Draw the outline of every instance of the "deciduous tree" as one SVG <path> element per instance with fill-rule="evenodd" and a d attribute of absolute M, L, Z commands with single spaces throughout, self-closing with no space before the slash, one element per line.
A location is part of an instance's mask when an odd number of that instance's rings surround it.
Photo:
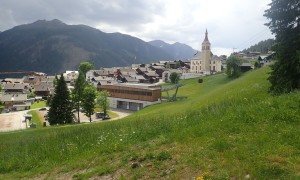
<path fill-rule="evenodd" d="M 80 118 L 79 113 L 81 102 L 83 98 L 83 93 L 85 86 L 86 88 L 87 82 L 85 80 L 83 72 L 79 70 L 79 74 L 76 80 L 75 79 L 74 89 L 72 91 L 72 100 L 74 105 L 76 109 L 78 114 L 77 113 L 78 119 L 78 123 L 80 123 Z"/>
<path fill-rule="evenodd" d="M 170 77 L 171 83 L 176 84 L 178 83 L 180 77 L 178 73 L 174 72 L 173 71 L 170 75 Z"/>
<path fill-rule="evenodd" d="M 300 4 L 299 0 L 291 0 L 287 1 L 283 0 L 271 0 L 273 1 L 269 4 L 270 8 L 266 10 L 264 15 L 270 20 L 266 25 L 268 26 L 276 38 L 276 45 L 273 47 L 276 52 L 277 60 L 272 67 L 271 65 L 272 71 L 269 80 L 271 83 L 270 91 L 275 94 L 279 94 L 289 92 L 295 89 L 300 89 Z"/>
<path fill-rule="evenodd" d="M 231 57 L 228 57 L 226 64 L 227 63 L 226 75 L 227 73 L 228 77 L 232 78 L 236 78 L 240 76 L 241 74 L 241 68 L 240 70 L 241 60 L 239 58 L 233 55 L 229 56 Z"/>
<path fill-rule="evenodd" d="M 106 116 L 108 108 L 109 108 L 109 102 L 108 98 L 110 95 L 108 91 L 104 90 L 100 92 L 97 97 L 97 102 L 100 107 L 103 111 L 104 112 L 104 116 Z"/>
<path fill-rule="evenodd" d="M 94 113 L 94 109 L 96 104 L 96 101 L 95 103 L 97 93 L 96 88 L 92 85 L 87 85 L 84 89 L 83 93 L 82 106 L 84 112 L 87 117 L 89 117 L 91 123 L 91 117 Z"/>
<path fill-rule="evenodd" d="M 86 62 L 81 62 L 79 66 L 79 71 L 80 71 L 84 74 L 84 78 L 86 78 L 86 73 L 90 70 L 94 68 L 94 64 L 93 64 L 89 62 L 84 61 Z"/>

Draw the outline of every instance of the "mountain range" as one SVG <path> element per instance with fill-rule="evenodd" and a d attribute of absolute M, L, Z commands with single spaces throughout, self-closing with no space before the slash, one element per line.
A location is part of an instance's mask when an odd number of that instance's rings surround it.
<path fill-rule="evenodd" d="M 136 63 L 144 63 L 155 62 L 161 60 L 165 60 L 186 59 L 192 57 L 194 50 L 190 47 L 184 44 L 176 43 L 171 45 L 159 40 L 147 42 L 135 37 L 129 35 L 118 33 L 106 33 L 94 28 L 84 25 L 68 25 L 58 20 L 53 20 L 49 21 L 43 20 L 39 20 L 30 24 L 20 25 L 0 33 L 0 71 L 39 71 L 51 74 L 60 73 L 66 70 L 72 70 L 76 69 L 81 61 L 88 61 L 95 64 L 95 68 L 106 67 L 112 67 L 129 66 Z"/>
<path fill-rule="evenodd" d="M 193 57 L 193 56 L 197 51 L 192 48 L 189 46 L 188 45 L 177 42 L 173 44 L 169 44 L 163 41 L 159 40 L 153 40 L 155 41 L 150 41 L 149 43 L 154 46 L 159 48 L 164 51 L 172 55 L 175 59 L 180 60 L 184 60 Z"/>

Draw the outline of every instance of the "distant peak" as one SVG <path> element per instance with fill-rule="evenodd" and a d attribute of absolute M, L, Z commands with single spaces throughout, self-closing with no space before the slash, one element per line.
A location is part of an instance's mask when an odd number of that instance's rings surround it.
<path fill-rule="evenodd" d="M 47 24 L 54 25 L 67 25 L 61 21 L 57 19 L 52 19 L 54 20 L 48 20 L 50 21 L 44 20 L 39 20 L 33 23 L 33 24 L 38 25 L 43 25 Z"/>

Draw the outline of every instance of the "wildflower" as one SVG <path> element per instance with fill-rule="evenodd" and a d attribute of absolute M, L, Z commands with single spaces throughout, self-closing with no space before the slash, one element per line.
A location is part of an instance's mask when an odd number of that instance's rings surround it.
<path fill-rule="evenodd" d="M 121 138 L 120 141 L 123 141 Z"/>
<path fill-rule="evenodd" d="M 195 179 L 198 180 L 204 180 L 203 176 L 199 176 Z"/>

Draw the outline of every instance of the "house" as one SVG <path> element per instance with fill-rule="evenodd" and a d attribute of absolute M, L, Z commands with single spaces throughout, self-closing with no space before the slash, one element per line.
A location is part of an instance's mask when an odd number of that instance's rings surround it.
<path fill-rule="evenodd" d="M 28 89 L 24 84 L 20 84 L 19 83 L 15 84 L 4 84 L 4 86 L 2 90 L 3 93 L 19 93 L 17 94 L 25 93 L 29 93 Z"/>
<path fill-rule="evenodd" d="M 260 55 L 258 58 L 258 60 L 261 66 L 269 65 L 273 63 L 273 62 L 272 60 L 275 54 L 273 51 L 271 54 Z"/>
<path fill-rule="evenodd" d="M 252 69 L 253 69 L 253 65 L 249 63 L 242 63 L 240 66 L 241 72 L 246 72 Z"/>
<path fill-rule="evenodd" d="M 2 94 L 1 98 L 1 102 L 5 103 L 4 104 L 4 107 L 8 109 L 21 110 L 25 110 L 30 109 L 31 103 L 29 102 L 27 102 L 27 94 L 22 94 L 8 93 L 4 93 L 6 94 Z"/>
<path fill-rule="evenodd" d="M 151 70 L 148 71 L 144 73 L 144 77 L 149 80 L 150 83 L 155 83 L 159 81 L 159 75 L 154 71 L 149 71 Z"/>
<path fill-rule="evenodd" d="M 79 73 L 78 71 L 65 71 L 67 72 L 63 73 L 64 78 L 66 82 L 66 83 L 71 84 L 73 84 L 78 77 Z"/>
<path fill-rule="evenodd" d="M 158 76 L 158 77 L 162 78 L 162 76 L 163 72 L 167 69 L 166 68 L 162 66 L 156 66 L 158 65 L 154 66 L 150 66 L 149 69 L 153 70 L 151 71 L 155 71 L 155 72 Z"/>
<path fill-rule="evenodd" d="M 51 94 L 51 90 L 53 87 L 53 82 L 52 84 L 48 83 L 50 84 L 45 83 L 41 83 L 41 84 L 34 86 L 35 94 L 37 96 L 42 97 L 49 96 Z"/>
<path fill-rule="evenodd" d="M 147 106 L 161 102 L 161 87 L 159 86 L 147 84 L 139 84 L 119 83 L 121 84 L 102 85 L 98 85 L 97 88 L 98 91 L 107 90 L 110 94 L 109 100 L 110 102 L 110 107 L 131 110 L 136 111 L 141 109 Z"/>
<path fill-rule="evenodd" d="M 41 79 L 40 78 L 39 76 L 26 76 L 22 79 L 24 79 L 23 82 L 23 83 L 28 85 L 32 87 L 35 85 L 39 84 Z"/>

